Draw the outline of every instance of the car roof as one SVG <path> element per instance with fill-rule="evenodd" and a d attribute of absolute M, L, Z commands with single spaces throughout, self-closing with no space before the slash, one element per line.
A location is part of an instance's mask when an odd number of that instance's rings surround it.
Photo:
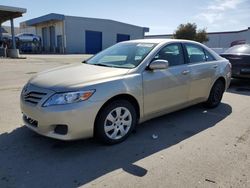
<path fill-rule="evenodd" d="M 221 54 L 222 55 L 233 54 L 231 55 L 235 54 L 242 55 L 244 54 L 249 55 L 250 53 L 250 44 L 241 44 L 239 45 L 235 45 L 231 47 Z"/>
<path fill-rule="evenodd" d="M 175 42 L 188 42 L 201 44 L 199 43 L 194 41 L 181 39 L 170 39 L 160 38 L 156 38 L 154 39 L 139 39 L 127 41 L 124 42 L 127 43 L 151 43 L 158 44 L 162 43 Z"/>

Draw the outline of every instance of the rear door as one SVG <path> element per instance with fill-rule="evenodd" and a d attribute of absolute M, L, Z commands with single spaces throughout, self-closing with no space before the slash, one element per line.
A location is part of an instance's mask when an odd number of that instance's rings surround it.
<path fill-rule="evenodd" d="M 144 114 L 147 115 L 157 113 L 166 109 L 170 109 L 178 106 L 187 102 L 188 98 L 189 90 L 190 85 L 189 84 L 190 80 L 189 69 L 187 65 L 184 60 L 182 44 L 178 43 L 173 43 L 167 45 L 161 49 L 152 61 L 158 59 L 167 60 L 169 63 L 169 68 L 162 70 L 145 70 L 143 73 L 143 79 L 144 101 Z"/>
<path fill-rule="evenodd" d="M 184 43 L 185 49 L 185 53 L 187 57 L 188 63 L 191 73 L 190 75 L 191 79 L 190 85 L 189 100 L 192 101 L 194 100 L 207 98 L 209 94 L 211 87 L 212 82 L 215 78 L 218 67 L 217 63 L 215 59 L 207 50 L 200 46 L 195 44 L 187 43 L 185 45 Z"/>

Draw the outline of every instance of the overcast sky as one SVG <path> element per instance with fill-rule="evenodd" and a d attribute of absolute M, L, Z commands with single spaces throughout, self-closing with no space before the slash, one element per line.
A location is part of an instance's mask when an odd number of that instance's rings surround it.
<path fill-rule="evenodd" d="M 149 34 L 172 34 L 180 23 L 195 22 L 198 26 L 198 28 L 207 28 L 207 31 L 211 32 L 216 31 L 231 31 L 245 29 L 250 26 L 250 0 L 169 0 L 92 0 L 44 0 L 1 0 L 0 5 L 15 6 L 23 8 L 27 8 L 27 13 L 21 18 L 16 19 L 15 24 L 17 25 L 23 21 L 50 13 L 57 13 L 74 16 L 90 17 L 111 19 L 132 24 L 151 28 Z M 7 21 L 4 25 L 10 25 Z"/>

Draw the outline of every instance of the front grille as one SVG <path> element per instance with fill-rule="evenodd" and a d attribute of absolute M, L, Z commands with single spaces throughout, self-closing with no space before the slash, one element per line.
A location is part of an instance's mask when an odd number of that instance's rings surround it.
<path fill-rule="evenodd" d="M 35 105 L 39 103 L 42 99 L 43 97 L 47 95 L 47 93 L 33 91 L 29 91 L 23 94 L 24 101 Z"/>
<path fill-rule="evenodd" d="M 24 122 L 33 127 L 37 128 L 38 126 L 38 121 L 35 120 L 25 115 L 23 115 L 23 118 Z"/>

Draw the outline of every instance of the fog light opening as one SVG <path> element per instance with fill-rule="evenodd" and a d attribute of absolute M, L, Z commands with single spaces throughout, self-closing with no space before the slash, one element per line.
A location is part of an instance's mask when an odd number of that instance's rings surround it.
<path fill-rule="evenodd" d="M 66 125 L 56 125 L 54 129 L 54 131 L 56 134 L 65 135 L 68 133 L 68 126 Z"/>

